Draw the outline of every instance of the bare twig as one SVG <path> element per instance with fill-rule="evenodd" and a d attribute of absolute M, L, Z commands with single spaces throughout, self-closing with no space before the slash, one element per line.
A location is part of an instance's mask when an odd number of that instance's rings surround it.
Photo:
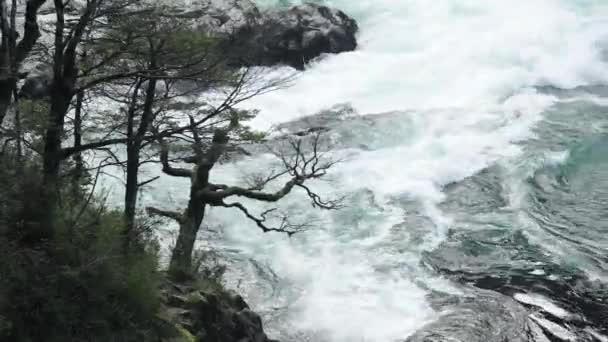
<path fill-rule="evenodd" d="M 238 202 L 228 203 L 230 204 L 223 203 L 221 207 L 231 208 L 235 208 L 241 211 L 249 219 L 256 223 L 256 224 L 264 233 L 273 232 L 284 233 L 290 236 L 310 229 L 312 225 L 310 224 L 294 224 L 289 222 L 288 218 L 284 215 L 279 218 L 280 224 L 276 227 L 267 226 L 268 216 L 276 211 L 276 208 L 267 210 L 257 217 L 250 213 L 244 205 Z"/>

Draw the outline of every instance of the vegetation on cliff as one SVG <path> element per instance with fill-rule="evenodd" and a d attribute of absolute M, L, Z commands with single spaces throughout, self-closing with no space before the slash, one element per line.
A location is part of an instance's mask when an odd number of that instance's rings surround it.
<path fill-rule="evenodd" d="M 230 153 L 241 153 L 240 145 L 263 143 L 264 134 L 250 130 L 246 124 L 257 112 L 236 109 L 239 103 L 287 84 L 288 79 L 268 79 L 255 70 L 225 64 L 225 46 L 199 30 L 193 31 L 188 20 L 163 15 L 162 8 L 141 8 L 141 3 L 133 0 L 108 1 L 88 0 L 79 4 L 61 1 L 28 0 L 22 8 L 20 2 L 0 0 L 0 166 L 0 341 L 268 341 L 259 318 L 238 295 L 222 289 L 216 276 L 202 275 L 192 261 L 196 237 L 208 206 L 233 208 L 265 232 L 296 233 L 309 226 L 305 223 L 295 223 L 272 208 L 260 214 L 252 212 L 235 197 L 273 203 L 295 190 L 305 191 L 315 208 L 338 209 L 341 201 L 320 198 L 309 185 L 308 180 L 322 178 L 336 162 L 325 158 L 321 150 L 321 134 L 285 138 L 272 151 L 284 168 L 254 177 L 249 185 L 214 184 L 211 169 Z M 141 165 L 156 163 L 165 175 L 191 178 L 189 205 L 184 210 L 148 207 L 147 216 L 138 200 L 141 189 L 158 178 L 142 179 Z M 98 191 L 98 181 L 108 166 L 123 168 L 125 176 L 124 201 L 120 209 L 107 203 Z M 161 223 L 157 216 L 178 221 L 180 229 L 167 272 L 161 265 L 155 231 Z M 213 93 L 218 99 L 203 102 L 198 95 Z M 267 191 L 266 186 L 278 183 L 279 191 Z M 192 169 L 175 166 L 176 162 L 192 164 Z"/>

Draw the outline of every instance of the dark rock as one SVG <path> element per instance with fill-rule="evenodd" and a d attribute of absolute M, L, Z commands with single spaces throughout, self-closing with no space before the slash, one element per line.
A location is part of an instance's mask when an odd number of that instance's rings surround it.
<path fill-rule="evenodd" d="M 183 20 L 192 21 L 192 27 L 196 30 L 202 31 L 218 39 L 230 63 L 237 66 L 248 65 L 268 66 L 282 64 L 301 69 L 311 60 L 325 53 L 338 53 L 355 50 L 357 46 L 356 34 L 359 28 L 355 20 L 339 10 L 318 4 L 308 3 L 278 10 L 260 11 L 251 0 L 200 0 L 187 8 L 177 5 L 165 11 L 165 15 Z"/>
<path fill-rule="evenodd" d="M 177 285 L 173 283 L 167 283 L 163 288 L 164 311 L 173 323 L 188 331 L 196 341 L 207 342 L 278 342 L 269 340 L 263 329 L 263 324 L 260 316 L 251 310 L 243 298 L 235 292 L 216 289 L 195 290 L 193 285 Z M 184 293 L 184 289 L 192 289 L 191 293 Z"/>
<path fill-rule="evenodd" d="M 19 91 L 19 96 L 30 99 L 40 99 L 51 95 L 50 91 L 53 79 L 53 75 L 51 67 L 45 64 L 40 64 L 28 72 L 24 82 Z"/>
<path fill-rule="evenodd" d="M 241 310 L 245 309 L 249 309 L 249 307 L 247 303 L 245 301 L 242 296 L 233 291 L 230 291 L 228 292 L 231 297 L 231 301 L 232 301 L 235 307 Z"/>
<path fill-rule="evenodd" d="M 248 309 L 244 309 L 234 315 L 233 319 L 236 324 L 240 336 L 240 340 L 244 340 L 254 342 L 266 342 L 269 340 L 263 330 L 261 318 L 257 314 L 252 311 Z"/>
<path fill-rule="evenodd" d="M 189 6 L 177 5 L 178 11 L 182 11 L 178 16 L 183 19 L 193 19 L 195 23 L 195 28 L 208 33 L 212 36 L 223 38 L 234 34 L 249 27 L 254 27 L 263 23 L 264 17 L 253 1 L 247 0 L 201 0 L 192 2 Z"/>
<path fill-rule="evenodd" d="M 248 48 L 248 52 L 242 56 L 251 64 L 260 65 L 286 64 L 302 70 L 307 62 L 325 53 L 338 53 L 355 50 L 357 46 L 356 35 L 358 28 L 356 21 L 348 16 L 342 11 L 316 4 L 307 3 L 289 8 L 288 10 L 276 11 L 266 13 L 261 25 L 244 30 L 242 38 L 248 39 L 248 44 L 243 45 Z"/>
<path fill-rule="evenodd" d="M 172 283 L 171 286 L 172 286 L 174 290 L 178 291 L 178 293 L 182 294 L 186 294 L 191 292 L 195 290 L 194 289 L 192 286 L 188 285 L 180 284 L 176 283 Z"/>

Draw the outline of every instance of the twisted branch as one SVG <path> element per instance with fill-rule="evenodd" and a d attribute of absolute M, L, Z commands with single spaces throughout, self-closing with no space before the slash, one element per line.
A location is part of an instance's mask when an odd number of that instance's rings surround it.
<path fill-rule="evenodd" d="M 194 175 L 191 170 L 180 168 L 176 168 L 171 166 L 169 160 L 169 146 L 164 140 L 160 139 L 161 150 L 160 157 L 161 162 L 162 166 L 162 172 L 168 175 L 176 177 L 181 177 L 190 178 Z"/>
<path fill-rule="evenodd" d="M 271 232 L 275 232 L 284 233 L 291 237 L 295 234 L 308 230 L 312 226 L 309 224 L 300 224 L 298 225 L 290 223 L 286 215 L 281 216 L 279 226 L 275 228 L 267 226 L 266 222 L 268 219 L 268 215 L 276 211 L 276 208 L 270 209 L 264 212 L 258 217 L 252 215 L 244 205 L 238 202 L 237 202 L 227 204 L 222 202 L 222 207 L 231 208 L 236 208 L 240 210 L 249 219 L 255 222 L 258 227 L 265 233 Z"/>

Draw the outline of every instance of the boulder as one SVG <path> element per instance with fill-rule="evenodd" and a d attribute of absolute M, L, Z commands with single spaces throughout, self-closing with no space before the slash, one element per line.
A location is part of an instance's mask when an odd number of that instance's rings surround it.
<path fill-rule="evenodd" d="M 249 28 L 260 25 L 264 19 L 264 15 L 252 1 L 248 0 L 197 0 L 190 2 L 183 2 L 175 1 L 167 8 L 162 8 L 163 14 L 169 17 L 175 17 L 185 20 L 192 21 L 192 28 L 205 32 L 211 36 L 218 38 L 226 38 Z M 149 6 L 154 4 L 148 2 L 141 6 Z"/>
<path fill-rule="evenodd" d="M 265 335 L 261 318 L 258 314 L 251 310 L 243 298 L 234 291 L 225 290 L 218 287 L 202 289 L 192 284 L 178 284 L 168 281 L 162 288 L 163 297 L 163 316 L 167 317 L 168 322 L 186 331 L 193 341 L 208 342 L 274 342 Z"/>
<path fill-rule="evenodd" d="M 340 10 L 317 4 L 307 3 L 286 8 L 261 11 L 251 0 L 201 0 L 186 7 L 176 3 L 171 12 L 179 18 L 193 21 L 192 27 L 219 39 L 233 65 L 257 65 L 266 66 L 284 64 L 302 70 L 308 62 L 325 53 L 338 53 L 356 50 L 357 45 L 356 34 L 358 30 L 357 22 Z"/>
<path fill-rule="evenodd" d="M 261 11 L 252 0 L 183 0 L 158 5 L 158 0 L 145 0 L 125 9 L 134 13 L 150 11 L 158 12 L 160 20 L 177 20 L 190 26 L 193 31 L 203 32 L 217 39 L 228 64 L 238 67 L 245 66 L 261 66 L 288 65 L 302 70 L 308 62 L 324 54 L 333 54 L 355 50 L 357 46 L 356 34 L 358 30 L 357 22 L 340 10 L 317 4 L 307 3 L 286 8 Z M 53 75 L 51 66 L 45 62 L 34 65 L 30 70 L 23 70 L 23 74 L 27 76 L 20 89 L 19 95 L 26 98 L 37 99 L 49 96 Z M 74 12 L 79 10 L 75 4 Z"/>
<path fill-rule="evenodd" d="M 39 99 L 50 96 L 50 90 L 53 79 L 53 73 L 52 68 L 50 65 L 43 63 L 38 63 L 30 70 L 25 72 L 26 77 L 19 91 L 19 97 L 22 97 L 30 99 Z"/>
<path fill-rule="evenodd" d="M 357 46 L 356 35 L 358 28 L 356 21 L 348 16 L 343 11 L 316 4 L 308 3 L 301 5 L 294 6 L 286 10 L 277 10 L 265 13 L 261 24 L 244 31 L 244 38 L 250 38 L 244 46 L 248 46 L 248 53 L 242 55 L 248 63 L 256 65 L 265 65 L 286 64 L 298 69 L 303 69 L 306 63 L 322 54 L 329 53 L 333 54 L 355 50 Z"/>
<path fill-rule="evenodd" d="M 149 0 L 138 4 L 130 11 L 158 11 L 162 20 L 177 20 L 190 26 L 193 31 L 203 32 L 217 39 L 228 64 L 238 67 L 245 66 L 259 66 L 288 65 L 302 70 L 308 62 L 324 54 L 330 53 L 334 54 L 355 50 L 357 46 L 356 34 L 358 30 L 357 22 L 340 10 L 317 4 L 307 3 L 286 8 L 262 11 L 250 0 L 195 0 L 188 4 L 178 2 L 160 7 L 154 5 L 155 1 Z M 26 77 L 20 89 L 19 96 L 36 100 L 49 96 L 53 76 L 51 66 L 45 63 L 38 63 L 29 70 L 23 70 Z"/>

